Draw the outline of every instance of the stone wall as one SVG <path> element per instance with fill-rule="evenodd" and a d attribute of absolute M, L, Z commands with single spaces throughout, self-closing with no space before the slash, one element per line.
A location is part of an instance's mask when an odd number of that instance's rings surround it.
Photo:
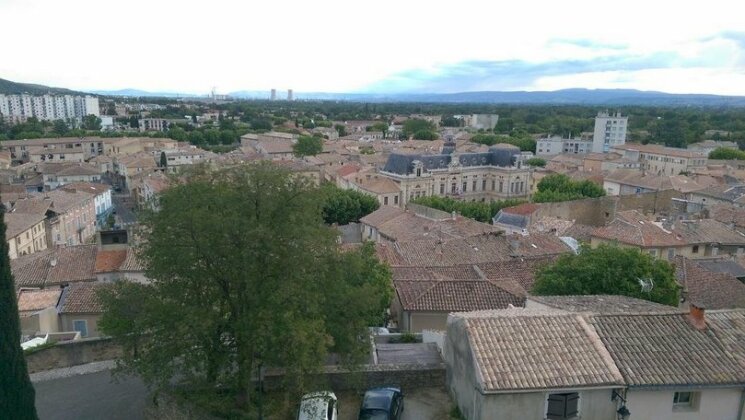
<path fill-rule="evenodd" d="M 673 210 L 672 198 L 683 198 L 684 194 L 674 190 L 664 190 L 664 191 L 622 196 L 606 196 L 597 198 L 551 203 L 540 203 L 536 212 L 533 217 L 533 222 L 543 217 L 554 217 L 566 220 L 573 220 L 577 223 L 592 226 L 603 226 L 614 219 L 617 212 L 628 210 L 638 210 L 646 214 L 670 214 Z"/>
<path fill-rule="evenodd" d="M 116 359 L 121 356 L 122 349 L 109 338 L 91 338 L 65 342 L 60 342 L 53 346 L 25 355 L 29 373 L 33 373 L 46 370 L 67 367 L 99 361 Z"/>

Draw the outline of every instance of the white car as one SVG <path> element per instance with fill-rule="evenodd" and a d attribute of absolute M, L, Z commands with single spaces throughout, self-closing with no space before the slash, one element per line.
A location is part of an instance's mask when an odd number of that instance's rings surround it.
<path fill-rule="evenodd" d="M 337 398 L 333 392 L 327 391 L 308 393 L 302 397 L 297 419 L 300 420 L 338 420 L 338 409 Z"/>

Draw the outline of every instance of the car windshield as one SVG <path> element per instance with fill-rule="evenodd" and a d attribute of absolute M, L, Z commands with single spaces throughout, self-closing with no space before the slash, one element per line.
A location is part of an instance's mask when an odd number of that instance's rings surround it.
<path fill-rule="evenodd" d="M 385 411 L 381 410 L 365 410 L 360 413 L 359 420 L 388 420 L 388 415 Z"/>

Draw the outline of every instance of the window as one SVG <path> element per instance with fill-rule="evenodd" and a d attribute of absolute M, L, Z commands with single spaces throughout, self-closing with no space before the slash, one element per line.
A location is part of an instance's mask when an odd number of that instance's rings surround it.
<path fill-rule="evenodd" d="M 440 194 L 444 194 L 445 192 L 445 184 L 440 184 Z"/>
<path fill-rule="evenodd" d="M 485 178 L 483 181 L 482 179 L 482 188 L 481 186 L 482 191 L 486 191 L 487 180 L 486 182 Z"/>
<path fill-rule="evenodd" d="M 382 204 L 387 205 L 388 205 L 388 197 L 384 197 L 384 203 Z"/>
<path fill-rule="evenodd" d="M 579 412 L 579 393 L 572 393 L 550 394 L 549 393 L 547 403 L 546 418 L 552 420 L 565 420 L 578 418 Z"/>
<path fill-rule="evenodd" d="M 464 194 L 467 190 L 467 182 L 464 181 L 462 184 L 462 192 L 464 192 Z"/>
<path fill-rule="evenodd" d="M 651 256 L 656 257 L 657 255 L 657 250 L 655 249 L 651 249 L 648 251 Z"/>
<path fill-rule="evenodd" d="M 695 392 L 675 392 L 673 398 L 673 411 L 694 411 L 697 409 L 699 393 Z"/>
<path fill-rule="evenodd" d="M 693 245 L 692 249 L 692 253 L 694 253 L 694 254 L 699 252 L 699 245 Z"/>
<path fill-rule="evenodd" d="M 673 248 L 669 248 L 668 251 L 668 260 L 672 260 L 675 256 L 675 249 Z"/>
<path fill-rule="evenodd" d="M 476 191 L 477 189 L 477 182 L 475 179 L 472 183 L 472 191 Z"/>
<path fill-rule="evenodd" d="M 399 204 L 399 198 L 398 196 L 394 196 L 394 204 L 397 205 Z"/>
<path fill-rule="evenodd" d="M 87 329 L 87 321 L 85 320 L 73 320 L 73 330 L 75 331 L 79 331 L 81 335 L 81 337 L 87 337 L 88 334 Z"/>

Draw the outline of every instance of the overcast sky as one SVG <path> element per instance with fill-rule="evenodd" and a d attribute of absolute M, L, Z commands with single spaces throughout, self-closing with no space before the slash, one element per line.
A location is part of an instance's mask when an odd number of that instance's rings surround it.
<path fill-rule="evenodd" d="M 283 0 L 203 1 L 130 0 L 123 2 L 84 0 L 0 0 L 0 28 L 3 40 L 0 50 L 0 78 L 83 90 L 135 88 L 153 91 L 207 93 L 214 85 L 220 93 L 242 90 L 294 89 L 301 92 L 426 92 L 435 93 L 486 90 L 552 90 L 575 87 L 598 88 L 630 88 L 678 93 L 707 93 L 745 95 L 745 2 L 731 0 L 683 1 L 498 1 L 336 0 L 290 1 Z"/>

